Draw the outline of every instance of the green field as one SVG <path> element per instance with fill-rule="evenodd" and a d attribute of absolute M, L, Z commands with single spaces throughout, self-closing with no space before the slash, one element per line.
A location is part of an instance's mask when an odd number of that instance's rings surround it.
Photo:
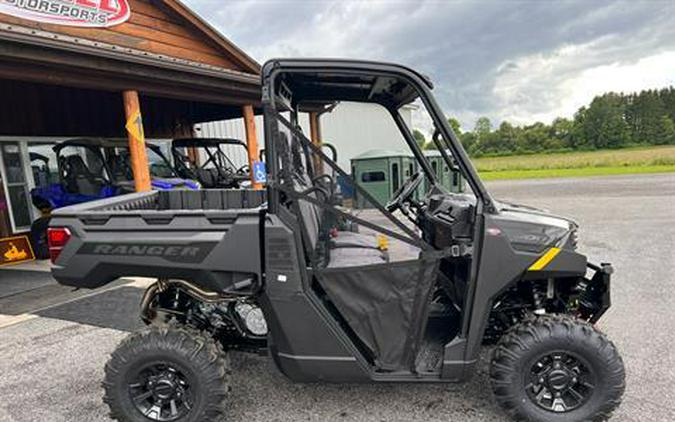
<path fill-rule="evenodd" d="M 538 178 L 595 176 L 606 175 L 675 172 L 675 146 L 665 146 L 661 147 L 627 148 L 628 149 L 527 155 L 498 157 L 488 157 L 472 159 L 483 180 Z"/>

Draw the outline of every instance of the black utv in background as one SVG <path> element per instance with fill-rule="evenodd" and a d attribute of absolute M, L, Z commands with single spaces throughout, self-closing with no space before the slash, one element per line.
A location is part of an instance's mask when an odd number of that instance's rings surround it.
<path fill-rule="evenodd" d="M 182 138 L 172 140 L 171 151 L 177 171 L 182 177 L 197 180 L 205 189 L 250 187 L 250 170 L 247 162 L 236 164 L 236 157 L 247 157 L 247 146 L 242 140 L 227 138 Z"/>
<path fill-rule="evenodd" d="M 227 354 L 233 350 L 267 353 L 281 372 L 296 382 L 454 382 L 469 379 L 477 364 L 482 344 L 496 343 L 489 372 L 496 400 L 514 419 L 534 421 L 597 421 L 607 419 L 620 402 L 624 387 L 624 366 L 616 348 L 594 325 L 610 306 L 610 264 L 592 265 L 576 248 L 576 223 L 532 208 L 498 202 L 489 195 L 433 97 L 431 83 L 415 71 L 398 65 L 336 60 L 272 60 L 262 70 L 268 184 L 266 191 L 238 190 L 173 191 L 134 194 L 66 208 L 54 213 L 50 234 L 55 279 L 69 286 L 97 288 L 123 276 L 145 276 L 158 278 L 144 294 L 140 315 L 149 327 L 126 338 L 113 353 L 105 369 L 105 399 L 113 418 L 122 421 L 212 421 L 225 412 L 230 385 Z M 298 113 L 327 110 L 339 101 L 371 102 L 387 109 L 420 168 L 383 206 L 357 185 L 352 187 L 373 204 L 373 210 L 351 212 L 339 203 L 334 172 L 346 180 L 351 179 L 298 129 Z M 442 188 L 398 110 L 415 100 L 427 109 L 438 133 L 432 138 L 448 166 L 456 163 L 472 193 L 451 193 Z M 349 220 L 358 231 L 340 231 L 334 222 Z M 419 201 L 415 195 L 424 180 L 429 189 Z"/>

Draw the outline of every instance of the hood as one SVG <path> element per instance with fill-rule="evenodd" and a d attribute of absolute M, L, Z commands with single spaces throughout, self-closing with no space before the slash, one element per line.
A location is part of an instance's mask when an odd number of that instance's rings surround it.
<path fill-rule="evenodd" d="M 571 219 L 555 215 L 544 210 L 528 206 L 498 201 L 494 201 L 499 213 L 496 219 L 500 228 L 509 239 L 514 249 L 539 253 L 550 247 L 568 247 L 572 249 L 576 247 L 576 231 L 578 227 L 577 223 Z"/>

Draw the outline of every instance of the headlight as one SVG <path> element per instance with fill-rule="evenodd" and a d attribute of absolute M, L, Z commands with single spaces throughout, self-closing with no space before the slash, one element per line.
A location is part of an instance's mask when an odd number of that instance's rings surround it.
<path fill-rule="evenodd" d="M 562 240 L 560 248 L 564 249 L 574 251 L 577 249 L 578 239 L 578 232 L 576 228 L 575 228 L 570 231 L 570 232 L 567 237 Z"/>

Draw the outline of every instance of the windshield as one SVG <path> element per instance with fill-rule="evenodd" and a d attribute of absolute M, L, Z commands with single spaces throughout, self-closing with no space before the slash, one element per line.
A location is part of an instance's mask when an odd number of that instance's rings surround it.
<path fill-rule="evenodd" d="M 108 166 L 113 175 L 114 180 L 118 182 L 126 182 L 133 181 L 134 179 L 130 153 L 128 147 L 106 147 L 104 150 Z M 146 152 L 149 165 L 150 174 L 152 178 L 174 178 L 178 177 L 173 168 L 166 158 L 157 151 L 155 151 L 155 147 L 146 144 Z"/>
<path fill-rule="evenodd" d="M 101 154 L 95 149 L 83 146 L 68 145 L 60 149 L 59 154 L 59 162 L 62 172 L 66 172 L 65 176 L 72 174 L 87 175 L 85 176 L 103 179 L 107 179 L 108 177 Z"/>
<path fill-rule="evenodd" d="M 410 118 L 404 119 L 408 124 L 408 128 L 412 134 L 415 141 L 422 151 L 425 158 L 429 163 L 435 179 L 435 184 L 447 192 L 471 192 L 470 189 L 466 189 L 465 180 L 461 175 L 462 174 L 452 150 L 449 140 L 445 138 L 422 100 L 418 98 L 412 103 L 404 105 L 398 109 L 398 113 L 404 116 L 409 114 Z M 427 176 L 425 183 L 429 184 L 431 182 Z"/>
<path fill-rule="evenodd" d="M 151 147 L 146 147 L 148 162 L 149 163 L 150 173 L 153 178 L 173 178 L 177 177 L 177 176 L 172 167 L 166 158 Z"/>

